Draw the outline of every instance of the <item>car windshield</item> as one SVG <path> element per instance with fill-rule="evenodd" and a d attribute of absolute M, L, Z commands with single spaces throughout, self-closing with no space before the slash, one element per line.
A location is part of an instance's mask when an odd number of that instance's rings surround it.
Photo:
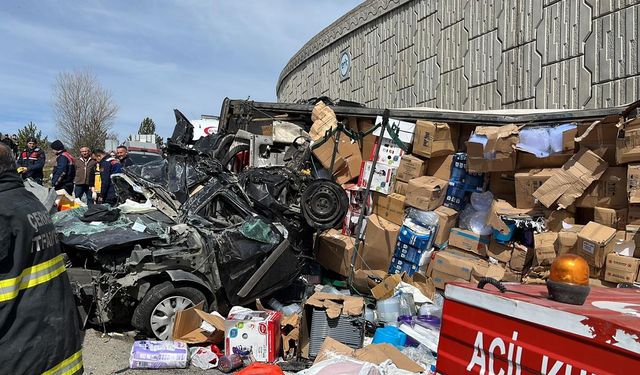
<path fill-rule="evenodd" d="M 148 163 L 152 161 L 154 161 L 162 159 L 162 156 L 157 154 L 151 153 L 135 153 L 131 152 L 127 154 L 131 160 L 132 160 L 133 164 L 140 165 Z"/>

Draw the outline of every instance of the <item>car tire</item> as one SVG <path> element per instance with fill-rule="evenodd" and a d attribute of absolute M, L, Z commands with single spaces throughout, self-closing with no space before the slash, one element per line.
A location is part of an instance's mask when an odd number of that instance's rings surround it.
<path fill-rule="evenodd" d="M 192 287 L 183 286 L 177 287 L 172 283 L 167 281 L 150 288 L 136 308 L 132 317 L 132 325 L 137 329 L 161 340 L 170 340 L 172 332 L 176 312 L 196 305 L 201 302 L 204 302 L 203 310 L 207 311 L 208 305 L 206 297 L 200 290 Z"/>

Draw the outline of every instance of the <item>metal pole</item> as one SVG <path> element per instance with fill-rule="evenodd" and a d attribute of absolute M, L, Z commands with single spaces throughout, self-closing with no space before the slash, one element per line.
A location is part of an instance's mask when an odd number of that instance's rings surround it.
<path fill-rule="evenodd" d="M 367 182 L 365 191 L 363 207 L 364 209 L 359 218 L 356 227 L 357 236 L 354 245 L 354 252 L 351 261 L 348 282 L 349 287 L 353 287 L 353 278 L 355 270 L 354 268 L 358 256 L 359 246 L 362 241 L 363 234 L 361 229 L 364 218 L 364 213 L 369 202 L 369 198 L 371 191 L 371 185 L 376 168 L 381 146 L 381 141 L 377 144 L 369 176 Z M 382 126 L 380 140 L 384 138 L 388 126 L 389 116 L 389 110 L 385 109 L 383 113 Z"/>

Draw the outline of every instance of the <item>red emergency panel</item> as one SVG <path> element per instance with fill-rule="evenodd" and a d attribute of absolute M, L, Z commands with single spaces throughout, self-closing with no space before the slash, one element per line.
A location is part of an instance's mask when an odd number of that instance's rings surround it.
<path fill-rule="evenodd" d="M 501 293 L 488 284 L 483 291 L 470 284 L 454 283 L 446 286 L 443 320 L 438 348 L 437 371 L 442 374 L 472 374 L 501 375 L 542 374 L 549 375 L 640 374 L 640 289 L 614 289 L 593 287 L 585 305 L 579 306 L 560 303 L 548 299 L 546 285 L 505 284 L 509 290 L 525 293 L 531 296 L 509 292 Z"/>

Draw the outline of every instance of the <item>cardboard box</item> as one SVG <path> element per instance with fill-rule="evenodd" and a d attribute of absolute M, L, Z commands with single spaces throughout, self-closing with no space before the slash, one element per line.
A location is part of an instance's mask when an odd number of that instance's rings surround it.
<path fill-rule="evenodd" d="M 203 311 L 203 301 L 197 305 L 187 309 L 176 312 L 172 333 L 173 340 L 190 344 L 196 344 L 209 343 L 218 344 L 223 342 L 225 337 L 225 318 L 215 312 L 210 314 Z"/>
<path fill-rule="evenodd" d="M 300 332 L 301 314 L 293 314 L 289 316 L 283 316 L 281 323 L 281 335 L 283 351 L 285 360 L 294 356 L 297 350 L 298 346 Z"/>
<path fill-rule="evenodd" d="M 578 131 L 576 141 L 579 145 L 579 150 L 589 149 L 593 151 L 597 154 L 610 165 L 616 165 L 616 148 L 618 132 L 617 125 L 623 118 L 618 115 L 611 115 L 606 117 L 601 121 L 590 124 L 578 124 Z"/>
<path fill-rule="evenodd" d="M 559 232 L 563 227 L 564 224 L 573 224 L 576 222 L 575 217 L 575 213 L 568 210 L 556 210 L 544 209 L 543 213 L 546 219 L 547 230 L 555 232 Z M 574 207 L 569 207 L 570 210 Z"/>
<path fill-rule="evenodd" d="M 413 179 L 408 182 L 405 204 L 425 211 L 433 210 L 443 204 L 446 195 L 446 191 L 448 186 L 448 182 L 431 176 L 423 176 Z"/>
<path fill-rule="evenodd" d="M 513 245 L 511 243 L 505 244 L 499 243 L 492 237 L 487 250 L 487 254 L 488 256 L 497 260 L 503 263 L 507 263 L 510 261 L 513 249 Z"/>
<path fill-rule="evenodd" d="M 444 206 L 440 206 L 433 211 L 439 216 L 438 227 L 434 240 L 434 244 L 439 247 L 443 247 L 447 245 L 450 234 L 450 230 L 456 225 L 458 218 L 458 212 L 453 209 Z"/>
<path fill-rule="evenodd" d="M 516 157 L 516 152 L 515 148 L 519 140 L 518 129 L 516 125 L 505 125 L 500 127 L 494 126 L 477 126 L 473 136 L 487 139 L 485 144 L 478 142 L 467 141 L 467 154 L 468 152 L 467 167 L 468 171 L 482 173 L 487 172 L 512 171 L 515 169 Z M 491 158 L 486 158 L 485 155 L 491 155 Z"/>
<path fill-rule="evenodd" d="M 616 229 L 612 228 L 594 222 L 590 222 L 578 233 L 577 250 L 577 255 L 579 255 L 586 259 L 589 265 L 599 268 L 604 267 L 606 256 L 613 251 L 615 246 Z"/>
<path fill-rule="evenodd" d="M 374 193 L 374 198 L 373 213 L 393 223 L 400 225 L 402 224 L 404 216 L 404 210 L 405 196 L 396 193 L 392 193 L 388 195 L 378 193 Z"/>
<path fill-rule="evenodd" d="M 509 268 L 517 272 L 523 271 L 528 264 L 528 260 L 530 259 L 529 253 L 529 249 L 525 246 L 521 245 L 517 243 L 514 243 L 513 246 L 511 258 L 509 262 Z"/>
<path fill-rule="evenodd" d="M 567 253 L 573 254 L 577 254 L 577 246 L 578 234 L 584 226 L 582 225 L 573 225 L 559 231 L 557 240 L 555 244 L 556 254 L 561 255 Z"/>
<path fill-rule="evenodd" d="M 634 241 L 634 242 L 636 246 L 635 251 L 633 255 L 636 258 L 640 258 L 640 226 L 636 225 L 626 225 L 625 232 L 625 241 Z"/>
<path fill-rule="evenodd" d="M 543 158 L 537 158 L 535 155 L 524 152 L 518 152 L 517 155 L 516 170 L 527 169 L 553 168 L 557 168 L 561 167 L 573 156 L 573 152 L 551 155 L 547 157 Z"/>
<path fill-rule="evenodd" d="M 534 234 L 534 243 L 535 265 L 550 266 L 553 261 L 556 257 L 555 243 L 558 237 L 558 233 L 552 232 L 546 232 Z"/>
<path fill-rule="evenodd" d="M 374 191 L 385 194 L 389 194 L 391 192 L 395 178 L 396 168 L 386 166 L 377 164 L 375 172 L 371 184 L 371 190 Z M 373 166 L 371 161 L 362 162 L 362 164 L 358 181 L 358 186 L 365 188 L 367 183 Z"/>
<path fill-rule="evenodd" d="M 370 161 L 369 158 L 375 145 L 376 137 L 371 134 L 365 137 L 360 141 L 361 145 L 362 161 Z M 375 125 L 372 119 L 358 118 L 358 128 L 361 133 L 364 133 L 368 131 Z"/>
<path fill-rule="evenodd" d="M 318 239 L 315 257 L 316 261 L 325 268 L 346 277 L 349 276 L 355 243 L 355 238 L 341 234 L 338 230 L 330 229 L 320 235 Z M 355 268 L 360 269 L 360 263 L 357 258 Z"/>
<path fill-rule="evenodd" d="M 626 256 L 622 256 L 615 253 L 607 254 L 605 270 L 605 281 L 623 283 L 621 282 L 631 283 L 635 281 L 637 276 L 640 265 L 640 259 Z"/>
<path fill-rule="evenodd" d="M 473 269 L 476 265 L 484 261 L 478 257 L 471 254 L 466 254 L 456 250 L 446 249 L 448 250 L 435 252 L 430 265 L 432 269 L 467 281 L 470 280 Z"/>
<path fill-rule="evenodd" d="M 406 190 L 408 186 L 408 184 L 409 183 L 397 180 L 396 179 L 394 186 L 394 193 L 397 193 L 402 195 L 406 195 Z"/>
<path fill-rule="evenodd" d="M 333 109 L 325 104 L 324 102 L 320 101 L 313 108 L 311 116 L 313 123 L 310 129 L 309 134 L 312 140 L 316 141 L 324 138 L 327 131 L 337 128 L 337 119 Z"/>
<path fill-rule="evenodd" d="M 597 207 L 595 206 L 614 208 L 626 207 L 628 203 L 627 192 L 627 167 L 609 167 L 598 180 L 591 184 L 580 197 L 576 199 L 575 204 L 578 207 Z"/>
<path fill-rule="evenodd" d="M 483 277 L 487 277 L 492 278 L 499 281 L 503 279 L 506 273 L 505 268 L 498 264 L 490 264 L 484 261 L 479 263 L 473 268 L 471 277 L 470 281 L 476 285 Z"/>
<path fill-rule="evenodd" d="M 429 158 L 451 154 L 456 151 L 456 145 L 454 144 L 455 136 L 452 137 L 452 130 L 447 123 L 434 122 L 422 120 L 418 120 L 416 123 L 415 135 L 413 143 L 413 151 L 415 154 Z"/>
<path fill-rule="evenodd" d="M 412 122 L 408 122 L 395 119 L 389 118 L 388 127 L 392 129 L 397 127 L 398 131 L 398 136 L 399 140 L 409 145 L 413 142 L 413 140 L 416 124 Z M 379 127 L 372 133 L 376 136 L 381 137 L 382 127 Z M 382 116 L 377 116 L 375 123 L 376 125 L 381 124 L 383 119 Z M 383 138 L 391 139 L 392 138 L 388 130 L 384 134 Z"/>
<path fill-rule="evenodd" d="M 534 208 L 536 204 L 536 200 L 533 194 L 539 188 L 550 178 L 560 170 L 548 168 L 546 169 L 531 169 L 517 172 L 514 176 L 515 185 L 516 207 L 519 208 Z"/>
<path fill-rule="evenodd" d="M 631 204 L 628 206 L 627 225 L 640 225 L 640 204 Z"/>
<path fill-rule="evenodd" d="M 325 310 L 328 318 L 333 319 L 339 317 L 340 315 L 355 316 L 361 316 L 364 309 L 364 301 L 363 297 L 338 294 L 325 293 L 321 292 L 316 292 L 308 298 L 305 304 L 311 306 Z"/>
<path fill-rule="evenodd" d="M 396 176 L 397 180 L 408 182 L 409 180 L 425 175 L 428 163 L 427 161 L 421 159 L 410 154 L 405 154 L 401 159 Z"/>
<path fill-rule="evenodd" d="M 371 344 L 361 349 L 353 349 L 327 336 L 315 360 L 314 364 L 332 358 L 337 354 L 343 355 L 354 359 L 379 365 L 383 362 L 390 360 L 400 369 L 413 373 L 421 373 L 426 370 L 403 354 L 395 346 L 388 344 Z"/>
<path fill-rule="evenodd" d="M 456 282 L 469 282 L 469 281 L 440 271 L 436 269 L 433 269 L 430 274 L 430 278 L 431 278 L 434 284 L 437 289 L 444 290 L 447 283 Z"/>
<path fill-rule="evenodd" d="M 445 156 L 437 157 L 430 158 L 428 163 L 426 175 L 436 177 L 443 180 L 448 181 L 451 176 L 451 168 L 453 161 L 453 155 L 449 155 Z"/>
<path fill-rule="evenodd" d="M 581 150 L 568 161 L 564 166 L 533 193 L 533 196 L 539 200 L 545 207 L 550 207 L 556 202 L 560 208 L 569 207 L 578 198 L 582 195 L 592 182 L 600 178 L 606 170 L 608 165 L 603 159 L 591 151 L 587 150 Z"/>
<path fill-rule="evenodd" d="M 493 194 L 496 199 L 502 199 L 511 202 L 515 205 L 516 203 L 516 195 L 515 176 L 513 172 L 491 172 L 489 179 L 489 189 Z"/>
<path fill-rule="evenodd" d="M 249 311 L 234 314 L 230 314 L 225 322 L 225 354 L 230 355 L 234 353 L 234 349 L 250 350 L 256 361 L 261 362 L 273 362 L 279 357 L 281 340 L 280 324 L 282 317 L 282 313 L 277 311 Z"/>
<path fill-rule="evenodd" d="M 375 299 L 380 300 L 386 299 L 394 295 L 396 286 L 401 282 L 409 284 L 415 287 L 426 297 L 432 299 L 434 298 L 435 288 L 432 282 L 424 275 L 417 273 L 412 276 L 408 276 L 405 272 L 405 274 L 394 274 L 387 277 L 375 287 L 371 288 L 371 292 Z"/>
<path fill-rule="evenodd" d="M 640 164 L 629 164 L 627 167 L 627 186 L 628 200 L 630 204 L 636 204 L 640 203 Z"/>
<path fill-rule="evenodd" d="M 365 233 L 364 246 L 362 252 L 362 266 L 365 269 L 380 270 L 388 270 L 395 248 L 397 238 L 401 227 L 377 215 L 373 214 L 368 217 Z"/>
<path fill-rule="evenodd" d="M 448 245 L 462 250 L 469 251 L 484 257 L 487 255 L 487 248 L 490 242 L 490 236 L 480 236 L 471 231 L 458 228 L 454 228 L 450 230 L 450 235 Z"/>
<path fill-rule="evenodd" d="M 337 183 L 341 184 L 349 182 L 359 176 L 360 172 L 360 167 L 362 160 L 359 145 L 345 136 L 341 136 L 338 144 L 336 156 L 334 163 L 333 175 Z M 335 143 L 335 139 L 332 135 L 328 140 L 318 147 L 313 149 L 313 155 L 317 158 L 324 168 L 330 168 Z"/>
<path fill-rule="evenodd" d="M 383 165 L 395 168 L 397 168 L 400 166 L 401 158 L 405 155 L 405 151 L 401 147 L 395 143 L 391 139 L 383 138 L 378 138 L 374 146 L 371 156 L 368 160 L 374 160 L 375 158 L 376 149 L 380 144 L 380 150 L 378 154 L 378 165 Z"/>
<path fill-rule="evenodd" d="M 600 224 L 614 228 L 620 230 L 624 230 L 626 226 L 628 212 L 628 208 L 622 208 L 616 209 L 612 208 L 594 207 L 594 221 Z"/>
<path fill-rule="evenodd" d="M 640 161 L 640 117 L 637 117 L 625 125 L 619 133 L 616 143 L 616 161 L 620 164 Z"/>

